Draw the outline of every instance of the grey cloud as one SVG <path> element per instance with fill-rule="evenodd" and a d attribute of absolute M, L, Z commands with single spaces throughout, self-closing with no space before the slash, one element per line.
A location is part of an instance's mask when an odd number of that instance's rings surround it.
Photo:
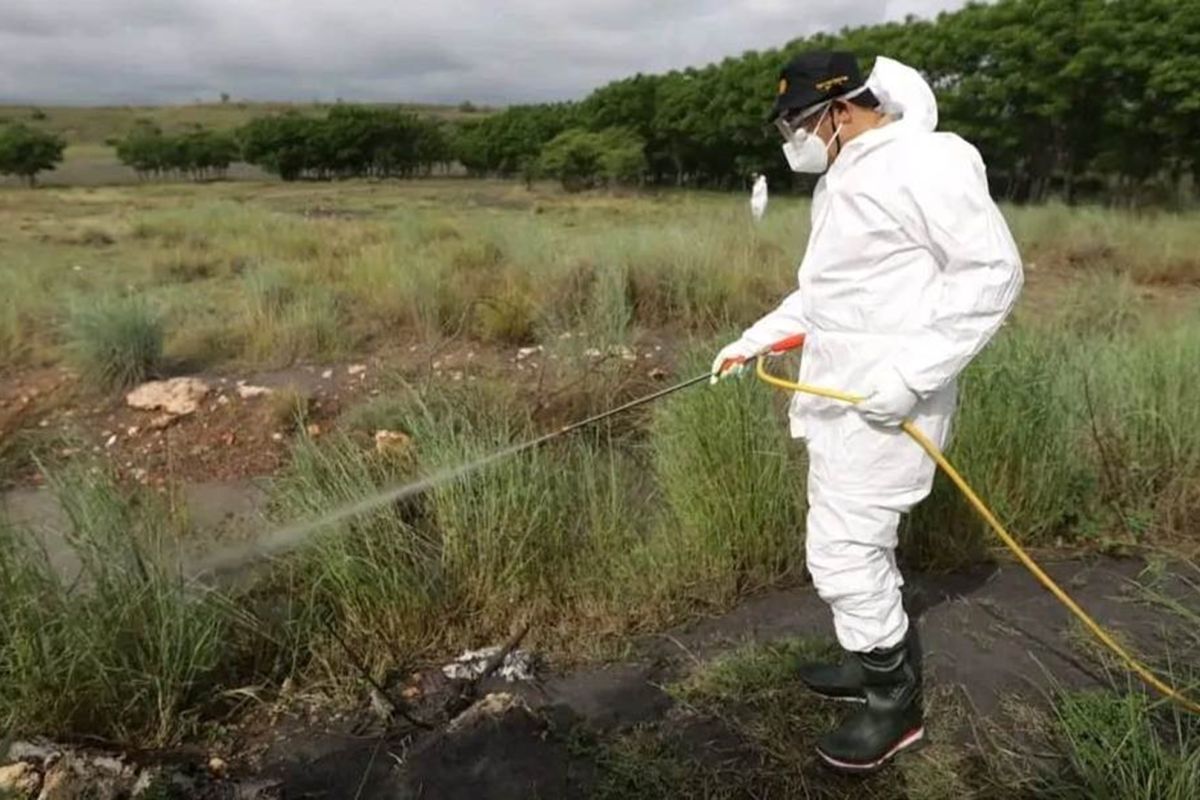
<path fill-rule="evenodd" d="M 85 103 L 184 102 L 228 92 L 239 98 L 292 100 L 333 99 L 505 103 L 574 98 L 607 81 L 638 72 L 657 72 L 710 62 L 748 50 L 776 47 L 802 34 L 918 14 L 925 17 L 962 4 L 962 0 L 661 0 L 513 0 L 501 3 L 484 0 L 365 0 L 336 4 L 320 0 L 34 0 L 4 0 L 0 12 L 0 102 Z"/>

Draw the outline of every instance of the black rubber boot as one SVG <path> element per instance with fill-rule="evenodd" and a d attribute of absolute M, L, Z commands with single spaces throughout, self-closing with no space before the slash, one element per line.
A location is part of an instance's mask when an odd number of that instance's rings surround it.
<path fill-rule="evenodd" d="M 910 628 L 907 639 L 895 647 L 856 655 L 863 670 L 865 705 L 838 728 L 820 739 L 817 746 L 818 755 L 831 767 L 848 772 L 868 772 L 876 770 L 899 752 L 919 742 L 924 736 L 921 660 L 921 649 L 915 628 Z"/>
<path fill-rule="evenodd" d="M 802 682 L 811 690 L 817 694 L 828 699 L 853 702 L 865 702 L 864 685 L 865 678 L 861 662 L 857 656 L 850 654 L 838 664 L 820 663 L 804 665 L 799 668 L 798 674 Z"/>

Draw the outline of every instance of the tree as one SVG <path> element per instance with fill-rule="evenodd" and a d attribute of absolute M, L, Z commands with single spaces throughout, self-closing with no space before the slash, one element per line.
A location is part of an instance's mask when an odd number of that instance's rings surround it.
<path fill-rule="evenodd" d="M 156 125 L 148 121 L 142 121 L 129 133 L 114 144 L 119 161 L 136 170 L 140 178 L 168 175 L 187 175 L 196 180 L 224 177 L 228 168 L 240 155 L 239 145 L 231 134 L 198 128 L 176 135 L 167 135 Z"/>
<path fill-rule="evenodd" d="M 31 188 L 36 184 L 36 177 L 39 172 L 55 169 L 62 160 L 66 144 L 62 137 L 17 123 L 12 123 L 0 130 L 0 174 L 20 176 Z"/>
<path fill-rule="evenodd" d="M 632 131 L 616 128 L 593 133 L 581 128 L 572 128 L 558 135 L 545 146 L 538 161 L 537 172 L 558 179 L 568 191 L 578 191 L 591 188 L 602 182 L 610 185 L 635 183 L 640 181 L 646 169 L 643 141 Z"/>

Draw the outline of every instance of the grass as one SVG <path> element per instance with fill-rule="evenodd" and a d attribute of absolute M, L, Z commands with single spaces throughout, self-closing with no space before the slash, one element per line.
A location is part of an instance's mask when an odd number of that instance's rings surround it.
<path fill-rule="evenodd" d="M 1193 717 L 1156 708 L 1136 690 L 1126 695 L 1096 692 L 1067 694 L 1059 698 L 1054 709 L 1061 745 L 1067 756 L 1067 772 L 1045 779 L 1042 796 L 1050 798 L 1088 797 L 1097 800 L 1132 800 L 1139 798 L 1162 800 L 1185 800 L 1194 796 L 1200 781 L 1200 726 Z"/>
<path fill-rule="evenodd" d="M 741 197 L 679 193 L 621 199 L 473 182 L 416 182 L 403 185 L 148 187 L 0 194 L 0 236 L 13 258 L 0 266 L 0 352 L 12 372 L 70 362 L 97 386 L 125 386 L 169 362 L 189 361 L 221 372 L 386 352 L 397 343 L 477 347 L 507 366 L 519 345 L 543 344 L 546 387 L 487 374 L 470 385 L 434 378 L 385 386 L 385 395 L 347 413 L 336 432 L 312 441 L 299 425 L 293 454 L 273 487 L 275 522 L 316 515 L 385 487 L 453 466 L 660 386 L 618 357 L 596 361 L 587 352 L 664 341 L 679 375 L 703 371 L 715 347 L 789 290 L 808 205 L 780 197 L 764 226 L 749 225 Z M 96 573 L 82 590 L 63 580 L 16 531 L 0 556 L 5 571 L 0 710 L 15 730 L 96 731 L 146 743 L 178 739 L 226 689 L 292 674 L 340 692 L 356 686 L 343 654 L 326 632 L 331 621 L 378 675 L 448 649 L 502 638 L 516 620 L 532 620 L 534 646 L 581 658 L 607 651 L 630 635 L 728 607 L 756 590 L 797 580 L 803 573 L 804 452 L 786 437 L 781 397 L 750 380 L 701 388 L 399 504 L 338 524 L 273 566 L 247 599 L 195 600 L 150 542 L 177 529 L 168 513 L 74 472 L 60 490 L 77 505 L 75 542 Z M 1008 209 L 1031 266 L 1031 296 L 1016 320 L 966 374 L 952 459 L 1026 544 L 1168 544 L 1194 530 L 1200 477 L 1200 334 L 1187 247 L 1197 245 L 1193 215 L 1140 219 L 1106 210 Z M 777 685 L 798 646 L 725 661 L 680 690 L 683 701 L 736 727 L 739 738 L 765 754 L 751 772 L 764 794 L 803 790 L 808 736 L 829 714 Z M 993 540 L 948 485 L 942 483 L 907 523 L 903 545 L 910 563 L 952 567 L 980 557 Z M 679 746 L 650 737 L 628 739 L 608 754 L 612 768 L 653 797 L 686 785 L 698 796 L 739 796 L 728 771 L 678 768 Z M 918 758 L 904 768 L 906 779 L 948 798 L 964 783 Z M 375 451 L 377 429 L 410 435 L 412 447 L 391 455 Z M 277 423 L 299 419 L 300 398 L 282 392 L 272 401 Z M 770 736 L 795 717 L 809 725 L 770 747 Z M 245 654 L 248 633 L 265 637 L 260 660 Z M 637 768 L 644 755 L 666 772 Z M 68 310 L 76 297 L 101 299 Z M 879 797 L 902 796 L 878 783 Z"/>
<path fill-rule="evenodd" d="M 124 389 L 141 382 L 156 372 L 162 361 L 164 334 L 161 320 L 143 299 L 135 297 L 105 297 L 76 300 L 70 314 L 66 331 L 67 347 L 74 365 L 84 380 L 101 389 L 108 390 Z"/>
<path fill-rule="evenodd" d="M 84 733 L 111 739 L 166 746 L 192 730 L 200 710 L 219 707 L 221 680 L 240 659 L 236 633 L 247 622 L 243 613 L 219 595 L 194 595 L 170 566 L 165 513 L 152 505 L 139 509 L 103 476 L 79 466 L 59 474 L 53 484 L 69 520 L 68 542 L 78 566 L 78 574 L 62 575 L 29 539 L 6 527 L 1 527 L 0 568 L 0 642 L 0 716 L 7 731 L 36 731 L 62 736 Z"/>
<path fill-rule="evenodd" d="M 664 722 L 600 743 L 594 752 L 601 776 L 598 796 L 608 798 L 738 798 L 761 797 L 863 798 L 867 800 L 930 800 L 985 796 L 979 774 L 966 765 L 967 755 L 960 747 L 941 741 L 899 759 L 881 773 L 865 778 L 843 778 L 822 767 L 812 747 L 818 736 L 834 727 L 845 711 L 844 705 L 817 699 L 795 677 L 800 663 L 836 657 L 836 644 L 808 638 L 788 638 L 776 642 L 745 645 L 697 665 L 691 674 L 669 688 L 680 711 Z M 938 695 L 931 704 L 928 725 L 943 739 L 957 710 L 949 698 Z"/>
<path fill-rule="evenodd" d="M 804 638 L 788 638 L 773 642 L 744 645 L 696 665 L 690 674 L 669 688 L 680 709 L 664 721 L 590 744 L 583 750 L 596 764 L 600 777 L 597 797 L 614 798 L 856 797 L 871 800 L 921 800 L 1012 797 L 1114 800 L 1181 800 L 1192 797 L 1200 779 L 1200 728 L 1195 719 L 1159 706 L 1138 691 L 1059 692 L 1046 709 L 1008 701 L 1014 727 L 1011 747 L 960 736 L 965 710 L 950 687 L 927 687 L 926 724 L 929 743 L 900 757 L 876 776 L 847 779 L 832 774 L 818 764 L 812 747 L 817 737 L 838 723 L 845 710 L 841 704 L 820 700 L 805 690 L 795 676 L 799 664 L 835 656 L 834 643 Z"/>

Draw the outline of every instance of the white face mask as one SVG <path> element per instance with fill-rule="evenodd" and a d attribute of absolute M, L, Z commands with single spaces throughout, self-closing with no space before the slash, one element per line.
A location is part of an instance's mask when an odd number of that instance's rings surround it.
<path fill-rule="evenodd" d="M 799 173 L 821 174 L 828 170 L 829 164 L 829 148 L 840 133 L 842 126 L 838 126 L 831 141 L 827 143 L 814 133 L 809 133 L 803 130 L 797 130 L 792 133 L 790 140 L 783 145 L 783 152 L 792 171 Z M 829 109 L 826 109 L 815 128 L 819 127 Z"/>

